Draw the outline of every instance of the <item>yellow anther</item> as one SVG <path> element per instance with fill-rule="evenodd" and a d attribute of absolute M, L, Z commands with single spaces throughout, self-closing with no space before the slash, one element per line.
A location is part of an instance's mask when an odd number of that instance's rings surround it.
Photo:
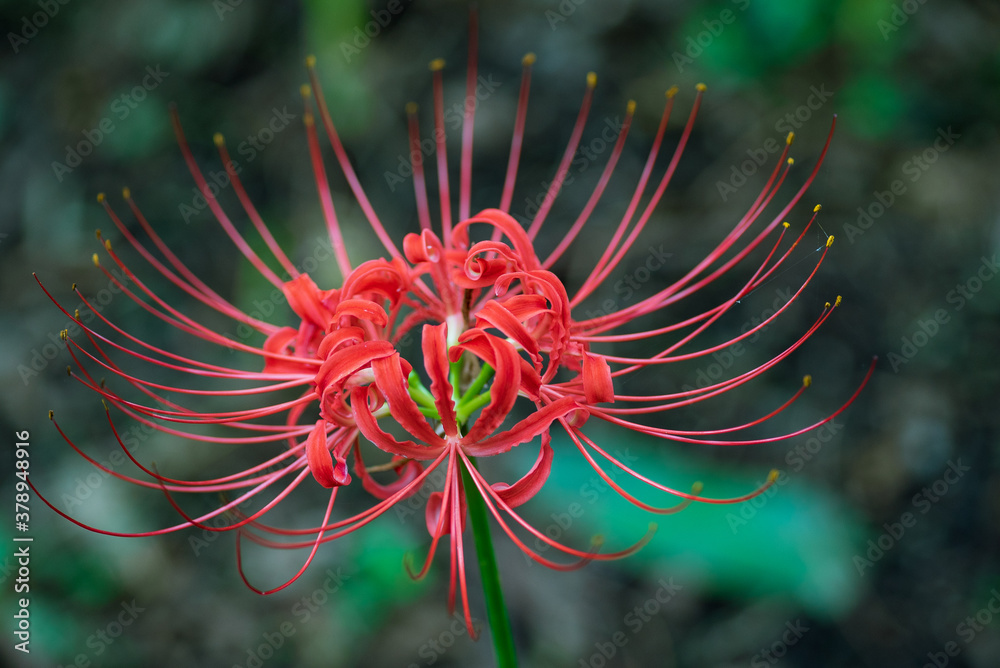
<path fill-rule="evenodd" d="M 305 64 L 307 68 L 311 69 L 315 67 L 316 63 L 316 57 L 313 55 L 308 55 L 305 59 Z"/>
<path fill-rule="evenodd" d="M 64 341 L 68 339 L 68 329 L 64 329 L 60 331 L 60 339 Z"/>
<path fill-rule="evenodd" d="M 438 58 L 433 60 L 429 63 L 429 69 L 433 72 L 442 70 L 445 66 L 445 60 L 442 58 Z"/>
<path fill-rule="evenodd" d="M 128 200 L 132 199 L 131 198 L 131 192 L 129 187 L 123 187 L 122 192 L 123 199 Z"/>
<path fill-rule="evenodd" d="M 707 90 L 707 85 L 703 83 L 698 83 L 696 86 L 696 90 L 700 92 L 703 92 Z"/>
<path fill-rule="evenodd" d="M 213 136 L 213 141 L 216 146 L 221 148 L 225 142 L 223 134 L 219 132 L 215 132 Z"/>
<path fill-rule="evenodd" d="M 97 253 L 92 254 L 92 261 L 96 267 L 100 267 L 100 262 Z"/>
<path fill-rule="evenodd" d="M 803 379 L 803 386 L 806 387 L 810 387 L 812 383 L 812 376 L 810 375 L 806 375 Z"/>
<path fill-rule="evenodd" d="M 49 410 L 48 412 L 48 416 L 50 420 L 53 420 L 54 418 L 54 412 L 53 410 Z"/>
<path fill-rule="evenodd" d="M 71 377 L 72 375 L 72 370 L 71 366 L 67 365 L 66 368 L 66 372 L 68 377 Z"/>
<path fill-rule="evenodd" d="M 74 316 L 75 319 L 79 320 L 80 315 L 79 313 L 79 309 L 75 309 Z M 74 285 L 74 290 L 75 288 L 75 283 Z"/>
<path fill-rule="evenodd" d="M 111 251 L 111 244 L 110 240 L 105 240 L 105 243 L 104 243 L 106 250 Z"/>
<path fill-rule="evenodd" d="M 529 52 L 522 58 L 522 66 L 529 66 L 533 65 L 536 61 L 536 54 Z"/>
<path fill-rule="evenodd" d="M 827 240 L 826 245 L 828 247 L 832 246 L 832 245 L 834 241 L 834 236 L 830 235 Z"/>
<path fill-rule="evenodd" d="M 838 295 L 835 301 L 834 305 L 835 307 L 840 305 L 842 301 L 842 297 L 839 295 Z"/>
<path fill-rule="evenodd" d="M 74 283 L 72 283 L 71 288 L 72 291 L 76 291 L 77 287 L 77 285 L 74 281 Z M 78 314 L 78 309 L 76 310 L 77 314 L 77 317 L 79 317 Z"/>
<path fill-rule="evenodd" d="M 306 99 L 310 98 L 312 93 L 310 84 L 302 84 L 300 87 L 300 93 L 303 98 Z"/>
<path fill-rule="evenodd" d="M 813 208 L 814 213 L 820 211 L 822 207 L 820 204 L 818 204 Z"/>
<path fill-rule="evenodd" d="M 700 494 L 704 488 L 704 484 L 700 481 L 696 481 L 691 488 L 691 494 Z"/>
<path fill-rule="evenodd" d="M 790 227 L 790 223 L 786 222 L 783 222 L 783 227 L 787 229 L 788 228 Z"/>
<path fill-rule="evenodd" d="M 98 193 L 97 198 L 98 203 L 103 203 L 105 199 L 105 195 L 102 191 L 101 193 Z"/>
<path fill-rule="evenodd" d="M 103 398 L 101 400 L 105 410 L 108 411 L 109 411 L 108 405 L 107 404 Z"/>
<path fill-rule="evenodd" d="M 627 104 L 627 114 L 631 115 L 634 114 L 636 108 L 636 104 L 635 100 L 629 100 Z"/>
<path fill-rule="evenodd" d="M 794 132 L 789 132 L 786 138 L 786 142 L 787 146 L 792 144 L 794 140 L 795 134 Z"/>
<path fill-rule="evenodd" d="M 594 72 L 588 72 L 587 77 L 587 85 L 590 89 L 596 87 L 597 79 L 597 74 Z"/>
<path fill-rule="evenodd" d="M 826 301 L 824 309 L 830 309 L 831 307 L 831 303 Z"/>
<path fill-rule="evenodd" d="M 409 115 L 415 115 L 418 110 L 418 104 L 414 102 L 408 102 L 405 107 L 406 113 Z"/>
<path fill-rule="evenodd" d="M 793 165 L 795 161 L 794 158 L 789 157 L 787 160 L 787 165 L 791 166 L 792 165 Z"/>
<path fill-rule="evenodd" d="M 95 237 L 99 240 L 103 239 L 102 238 L 102 232 L 100 228 L 95 229 Z"/>
<path fill-rule="evenodd" d="M 772 469 L 769 473 L 767 481 L 769 485 L 770 484 L 774 483 L 780 475 L 780 471 L 776 469 Z"/>

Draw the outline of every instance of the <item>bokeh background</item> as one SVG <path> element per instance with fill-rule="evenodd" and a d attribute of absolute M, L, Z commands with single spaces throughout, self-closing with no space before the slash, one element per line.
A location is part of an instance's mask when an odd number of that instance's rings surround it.
<path fill-rule="evenodd" d="M 782 351 L 840 294 L 845 303 L 803 348 L 755 383 L 712 402 L 660 416 L 658 424 L 707 430 L 754 419 L 792 395 L 807 372 L 815 381 L 802 400 L 750 436 L 788 432 L 836 410 L 858 386 L 873 355 L 881 358 L 867 390 L 826 431 L 748 448 L 717 448 L 649 440 L 592 424 L 588 432 L 656 479 L 682 487 L 703 479 L 711 496 L 745 493 L 779 467 L 781 483 L 755 501 L 733 506 L 696 505 L 660 520 L 654 540 L 634 558 L 560 574 L 531 563 L 503 536 L 496 542 L 520 654 L 525 666 L 994 666 L 1000 664 L 1000 478 L 997 473 L 1000 207 L 1000 11 L 992 1 L 851 0 L 480 2 L 480 71 L 486 79 L 477 114 L 473 206 L 494 206 L 502 186 L 523 53 L 537 53 L 524 157 L 512 211 L 525 221 L 542 195 L 568 139 L 588 70 L 600 75 L 590 124 L 538 247 L 551 249 L 585 202 L 606 160 L 628 98 L 638 108 L 625 153 L 590 232 L 558 269 L 571 286 L 585 278 L 623 209 L 655 132 L 666 88 L 680 86 L 666 149 L 673 150 L 699 81 L 709 84 L 698 120 L 675 179 L 640 243 L 584 310 L 626 306 L 679 278 L 722 238 L 762 188 L 788 130 L 796 131 L 793 167 L 781 203 L 806 179 L 838 114 L 833 144 L 812 189 L 787 219 L 799 231 L 818 202 L 825 208 L 788 266 L 739 304 L 699 340 L 707 345 L 726 341 L 795 291 L 815 264 L 827 233 L 837 240 L 805 294 L 767 332 L 741 348 L 638 376 L 626 390 L 674 392 L 706 375 L 740 373 Z M 67 321 L 32 280 L 33 271 L 72 308 L 71 282 L 98 299 L 109 283 L 91 264 L 95 228 L 113 229 L 94 196 L 128 186 L 165 240 L 207 283 L 249 311 L 267 303 L 271 290 L 238 254 L 199 201 L 170 129 L 168 105 L 175 102 L 195 154 L 208 174 L 221 172 L 211 133 L 224 132 L 252 198 L 296 263 L 317 255 L 324 239 L 301 121 L 302 57 L 314 52 L 340 134 L 376 208 L 396 235 L 416 228 L 411 183 L 405 173 L 407 100 L 430 109 L 429 60 L 447 58 L 446 103 L 462 104 L 469 7 L 463 2 L 160 0 L 142 2 L 54 1 L 0 3 L 0 189 L 0 419 L 4 456 L 2 498 L 13 498 L 13 433 L 30 430 L 32 479 L 59 506 L 106 529 L 141 531 L 177 520 L 162 494 L 107 480 L 63 442 L 46 417 L 50 408 L 84 452 L 125 472 L 98 398 L 64 375 L 69 354 L 51 344 Z M 424 582 L 412 583 L 401 566 L 404 553 L 423 554 L 428 543 L 421 508 L 395 513 L 328 547 L 296 585 L 267 598 L 251 593 L 236 576 L 233 536 L 194 531 L 134 540 L 98 536 L 65 522 L 35 499 L 31 508 L 31 657 L 13 651 L 13 509 L 0 521 L 3 628 L 0 663 L 21 666 L 487 666 L 493 662 L 488 638 L 473 643 L 447 611 L 445 559 Z M 619 547 L 641 537 L 651 517 L 622 501 L 558 438 L 563 452 L 544 491 L 524 510 L 539 528 L 582 547 L 597 533 Z M 136 430 L 135 455 L 178 478 L 240 468 L 260 460 L 260 452 L 204 446 Z M 254 362 L 166 330 L 127 299 L 107 293 L 103 311 L 140 337 L 193 355 L 253 367 Z M 331 181 L 354 258 L 374 257 L 379 249 L 331 158 Z M 302 554 L 250 551 L 248 573 L 258 584 L 280 583 L 298 568 Z M 662 315 L 672 321 L 733 294 L 754 269 L 750 261 L 713 289 Z M 179 307 L 236 336 L 233 326 L 192 303 L 125 250 L 140 274 Z M 279 520 L 319 520 L 323 496 L 307 491 L 282 506 Z M 225 185 L 220 197 L 241 229 L 250 226 Z M 671 254 L 664 267 L 643 273 L 651 248 Z M 321 284 L 336 285 L 336 270 L 328 261 L 312 272 Z M 641 284 L 634 294 L 613 287 L 628 278 Z"/>

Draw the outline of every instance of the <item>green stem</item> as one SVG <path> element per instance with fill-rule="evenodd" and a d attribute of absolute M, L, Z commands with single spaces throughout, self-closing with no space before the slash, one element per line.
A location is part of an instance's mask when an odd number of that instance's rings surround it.
<path fill-rule="evenodd" d="M 494 551 L 491 538 L 485 501 L 477 491 L 470 472 L 462 465 L 463 480 L 479 566 L 487 608 L 487 618 L 494 644 L 498 668 L 516 668 L 517 660 L 509 618 L 507 614 Z M 475 467 L 475 459 L 470 456 L 470 461 Z"/>

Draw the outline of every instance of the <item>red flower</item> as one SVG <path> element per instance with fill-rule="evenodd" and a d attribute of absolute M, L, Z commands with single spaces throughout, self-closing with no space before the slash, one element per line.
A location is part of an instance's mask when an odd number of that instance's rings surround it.
<path fill-rule="evenodd" d="M 785 218 L 814 178 L 823 156 L 805 182 L 773 219 L 760 219 L 789 173 L 788 145 L 755 202 L 711 253 L 676 283 L 614 313 L 577 320 L 573 311 L 613 273 L 649 221 L 674 173 L 689 137 L 704 89 L 702 85 L 666 171 L 653 175 L 677 89 L 668 91 L 661 123 L 634 193 L 593 271 L 572 294 L 550 269 L 579 236 L 605 190 L 629 133 L 635 107 L 630 101 L 624 123 L 602 175 L 581 214 L 544 261 L 535 253 L 535 240 L 565 180 L 586 121 L 597 77 L 589 74 L 580 113 L 545 200 L 526 231 L 509 213 L 522 145 L 533 56 L 527 56 L 524 67 L 507 175 L 499 207 L 471 214 L 471 172 L 474 105 L 464 106 L 457 222 L 452 221 L 445 132 L 441 61 L 432 62 L 440 224 L 435 233 L 421 160 L 412 162 L 420 232 L 406 235 L 400 248 L 387 232 L 367 198 L 339 140 L 310 61 L 304 120 L 310 155 L 333 252 L 344 278 L 340 288 L 322 289 L 283 253 L 247 196 L 220 135 L 215 139 L 234 189 L 255 229 L 287 276 L 284 280 L 252 249 L 214 197 L 190 151 L 175 114 L 175 128 L 182 151 L 201 194 L 238 249 L 284 296 L 299 322 L 282 328 L 247 315 L 199 280 L 161 240 L 126 189 L 124 199 L 162 260 L 124 224 L 102 195 L 98 198 L 124 239 L 160 273 L 193 298 L 267 337 L 259 348 L 218 333 L 172 307 L 144 284 L 105 240 L 106 253 L 125 281 L 94 260 L 111 282 L 152 315 L 186 334 L 260 357 L 262 370 L 249 371 L 200 361 L 152 345 L 120 328 L 91 307 L 102 327 L 90 326 L 72 314 L 91 346 L 64 335 L 78 370 L 71 374 L 117 410 L 147 426 L 196 441 L 252 445 L 285 442 L 282 451 L 251 468 L 223 477 L 191 481 L 170 478 L 144 466 L 122 447 L 149 479 L 140 479 L 108 469 L 81 453 L 57 424 L 68 444 L 113 477 L 163 491 L 184 520 L 166 529 L 130 534 L 92 529 L 110 535 L 152 536 L 195 526 L 215 531 L 230 530 L 264 545 L 312 549 L 302 568 L 288 582 L 260 594 L 284 589 L 305 570 L 320 545 L 362 527 L 427 486 L 430 472 L 444 468 L 444 486 L 429 493 L 425 516 L 432 543 L 418 576 L 427 572 L 440 539 L 449 536 L 451 605 L 459 591 L 470 630 L 463 538 L 467 495 L 480 495 L 499 526 L 531 559 L 557 569 L 573 568 L 592 559 L 614 559 L 636 551 L 652 532 L 624 551 L 606 553 L 563 545 L 530 525 L 515 509 L 533 497 L 547 480 L 553 458 L 552 429 L 564 430 L 598 475 L 633 504 L 655 513 L 671 513 L 694 501 L 736 503 L 760 493 L 775 480 L 773 471 L 764 487 L 738 498 L 714 499 L 670 488 L 639 474 L 584 433 L 590 417 L 675 442 L 733 445 L 772 442 L 802 434 L 836 417 L 858 394 L 822 421 L 771 438 L 737 440 L 729 435 L 768 420 L 794 402 L 809 384 L 809 377 L 787 402 L 767 415 L 740 426 L 689 432 L 644 425 L 639 417 L 705 401 L 746 384 L 789 356 L 821 326 L 837 306 L 828 304 L 807 332 L 775 358 L 751 370 L 700 389 L 656 395 L 632 395 L 615 392 L 620 379 L 639 370 L 708 355 L 764 330 L 802 293 L 827 254 L 832 236 L 800 289 L 769 319 L 728 341 L 691 352 L 678 352 L 782 267 L 809 225 L 788 245 Z M 342 237 L 317 138 L 311 92 L 338 163 L 388 257 L 354 265 Z M 681 322 L 617 335 L 614 331 L 693 295 L 736 267 L 761 245 L 771 250 L 731 298 Z M 263 516 L 309 477 L 331 491 L 322 521 L 314 528 L 290 530 L 264 524 Z M 530 470 L 512 484 L 486 481 L 472 458 L 496 456 L 537 440 L 537 458 Z M 234 389 L 219 390 L 169 386 L 132 375 L 114 360 L 124 356 L 194 377 L 233 381 Z M 297 388 L 297 398 L 226 412 L 211 412 L 198 406 L 202 396 L 270 397 Z M 679 506 L 655 507 L 624 491 L 608 471 L 627 473 L 652 488 L 681 498 Z M 359 485 L 376 500 L 370 508 L 349 518 L 331 519 L 339 489 Z M 671 334 L 675 338 L 652 357 L 632 357 L 604 354 L 605 344 L 644 340 Z M 232 497 L 213 511 L 191 518 L 173 499 L 180 493 L 225 493 Z M 97 367 L 148 397 L 133 401 L 93 377 L 87 367 Z M 574 559 L 567 563 L 544 558 L 523 539 L 528 534 Z M 419 157 L 420 139 L 415 105 L 408 105 L 410 140 Z M 262 492 L 271 497 L 261 509 L 247 516 L 238 506 Z M 474 38 L 468 72 L 468 95 L 473 96 L 477 79 Z M 233 436 L 205 435 L 197 425 L 226 426 Z M 517 400 L 534 407 L 527 416 L 511 424 Z M 408 361 L 400 351 L 419 336 L 420 354 Z M 168 398 L 166 392 L 190 396 L 188 403 Z M 110 429 L 119 436 L 108 410 Z"/>

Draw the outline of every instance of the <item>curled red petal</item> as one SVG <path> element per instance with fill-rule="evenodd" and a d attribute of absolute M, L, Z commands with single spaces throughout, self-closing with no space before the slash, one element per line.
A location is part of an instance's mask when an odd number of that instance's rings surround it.
<path fill-rule="evenodd" d="M 577 402 L 568 397 L 564 397 L 544 407 L 518 423 L 512 429 L 478 442 L 462 441 L 463 449 L 469 456 L 489 456 L 503 453 L 520 444 L 529 441 L 548 430 L 552 422 L 573 412 L 578 408 Z"/>
<path fill-rule="evenodd" d="M 409 392 L 407 377 L 410 371 L 408 363 L 404 371 L 403 362 L 398 352 L 380 359 L 373 360 L 372 367 L 375 377 L 375 383 L 389 405 L 392 417 L 414 437 L 428 444 L 441 444 L 444 443 L 427 422 Z"/>
<path fill-rule="evenodd" d="M 330 450 L 326 430 L 328 423 L 324 420 L 319 420 L 308 437 L 306 443 L 306 452 L 308 465 L 313 476 L 322 487 L 331 488 L 346 485 L 351 482 L 351 477 L 348 471 L 345 458 L 340 455 L 334 457 Z"/>
<path fill-rule="evenodd" d="M 582 381 L 586 399 L 588 404 L 593 404 L 605 402 L 614 402 L 615 397 L 610 367 L 604 357 L 587 352 L 583 352 Z"/>
<path fill-rule="evenodd" d="M 290 307 L 301 319 L 321 328 L 325 328 L 329 322 L 332 312 L 327 303 L 336 294 L 336 290 L 323 291 L 319 289 L 313 280 L 306 274 L 302 274 L 294 279 L 285 283 L 283 290 Z"/>
<path fill-rule="evenodd" d="M 333 318 L 333 322 L 339 322 L 339 319 L 346 316 L 373 322 L 377 327 L 384 328 L 388 322 L 388 315 L 382 307 L 371 300 L 354 298 L 342 301 L 338 304 Z"/>
<path fill-rule="evenodd" d="M 445 443 L 435 435 L 435 441 L 428 445 L 421 445 L 409 440 L 399 441 L 381 429 L 368 404 L 368 399 L 371 387 L 367 386 L 363 386 L 352 389 L 351 394 L 351 403 L 357 425 L 362 434 L 378 448 L 388 453 L 411 459 L 424 460 L 432 459 L 441 453 Z"/>
<path fill-rule="evenodd" d="M 538 458 L 532 468 L 520 479 L 512 485 L 501 482 L 490 485 L 501 500 L 512 508 L 521 505 L 529 500 L 539 491 L 546 481 L 550 473 L 553 453 L 550 443 L 551 437 L 547 431 L 542 436 L 542 442 Z"/>
<path fill-rule="evenodd" d="M 453 398 L 453 387 L 449 380 L 449 367 L 447 351 L 447 323 L 435 326 L 425 325 L 422 331 L 422 348 L 425 366 L 431 380 L 430 390 L 434 400 L 446 436 L 455 438 L 458 434 L 458 429 Z"/>

